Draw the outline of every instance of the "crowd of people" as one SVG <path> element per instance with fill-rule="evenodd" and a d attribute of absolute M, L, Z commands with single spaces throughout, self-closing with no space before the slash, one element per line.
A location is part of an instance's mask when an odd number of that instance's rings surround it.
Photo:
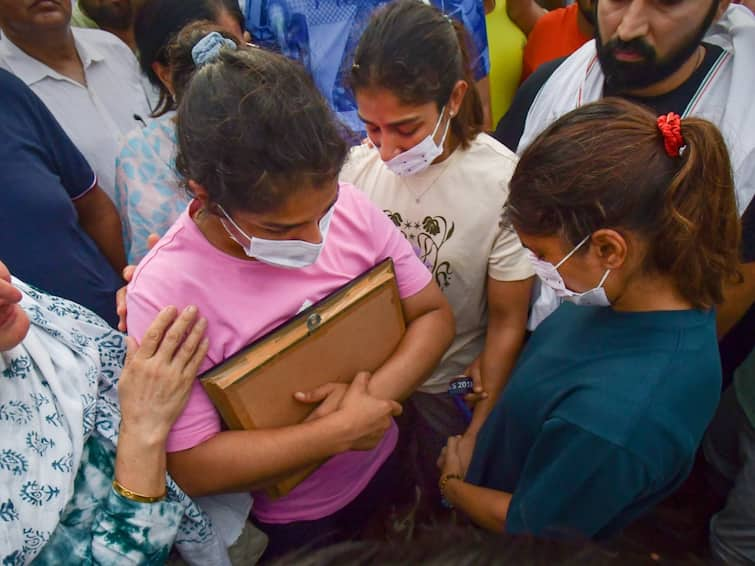
<path fill-rule="evenodd" d="M 593 563 L 662 561 L 652 539 L 628 545 L 625 536 L 699 480 L 701 547 L 680 538 L 686 560 L 755 564 L 755 111 L 748 84 L 755 78 L 755 16 L 750 7 L 721 0 L 581 0 L 565 5 L 508 0 L 505 11 L 528 38 L 519 61 L 491 57 L 486 17 L 495 3 L 478 0 L 245 0 L 0 0 L 0 558 L 4 564 L 196 564 Z M 277 428 L 229 430 L 197 377 L 388 258 L 393 262 L 406 330 L 394 352 L 377 370 L 294 394 L 313 411 L 303 423 Z M 506 113 L 493 113 L 491 67 L 521 66 L 521 83 Z M 316 469 L 285 496 L 269 489 L 294 472 Z M 473 384 L 462 398 L 452 390 L 460 376 Z"/>

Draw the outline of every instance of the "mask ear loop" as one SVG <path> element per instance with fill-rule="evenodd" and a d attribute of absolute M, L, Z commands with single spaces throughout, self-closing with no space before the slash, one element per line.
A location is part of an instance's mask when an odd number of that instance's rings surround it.
<path fill-rule="evenodd" d="M 563 258 L 554 266 L 557 270 L 561 266 L 571 257 L 591 238 L 592 234 L 589 234 L 581 241 Z"/>
<path fill-rule="evenodd" d="M 445 104 L 441 109 L 438 121 L 437 121 L 431 136 L 433 142 L 435 145 L 435 137 L 438 131 L 443 120 L 445 111 L 447 107 Z M 450 112 L 449 115 L 444 132 L 439 144 L 436 145 L 442 148 L 445 142 L 450 125 L 452 115 Z"/>
<path fill-rule="evenodd" d="M 599 282 L 597 288 L 602 288 L 609 275 L 611 271 L 612 270 L 608 269 L 606 271 Z"/>
<path fill-rule="evenodd" d="M 221 223 L 228 234 L 236 243 L 246 249 L 251 246 L 252 238 L 247 235 L 236 223 L 219 203 L 217 206 L 225 218 L 220 218 Z M 244 245 L 238 238 L 239 235 L 246 239 L 248 243 Z M 237 234 L 235 234 L 229 228 L 226 221 L 233 227 Z"/>

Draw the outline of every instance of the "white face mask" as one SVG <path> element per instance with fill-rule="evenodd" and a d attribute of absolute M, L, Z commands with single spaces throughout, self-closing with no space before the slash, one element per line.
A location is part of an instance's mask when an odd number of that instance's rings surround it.
<path fill-rule="evenodd" d="M 408 176 L 422 171 L 428 168 L 432 162 L 442 154 L 445 141 L 451 121 L 450 116 L 447 121 L 444 132 L 439 144 L 436 144 L 434 140 L 436 134 L 444 117 L 445 105 L 441 111 L 433 132 L 416 145 L 391 159 L 385 163 L 386 167 L 398 176 Z"/>
<path fill-rule="evenodd" d="M 335 208 L 335 203 L 319 221 L 319 228 L 321 236 L 321 242 L 317 244 L 300 240 L 268 240 L 247 235 L 224 210 L 219 204 L 218 207 L 225 217 L 221 222 L 231 238 L 243 248 L 246 255 L 273 266 L 291 269 L 297 269 L 306 267 L 315 263 L 324 247 L 330 224 Z M 229 222 L 231 226 L 226 225 L 225 219 Z"/>
<path fill-rule="evenodd" d="M 577 250 L 589 240 L 592 235 L 588 235 L 571 251 L 560 261 L 555 265 L 540 259 L 528 249 L 527 251 L 534 270 L 544 284 L 551 288 L 559 298 L 581 306 L 610 306 L 610 302 L 607 297 L 603 286 L 611 270 L 606 270 L 596 287 L 580 294 L 569 289 L 557 269 L 575 254 Z"/>

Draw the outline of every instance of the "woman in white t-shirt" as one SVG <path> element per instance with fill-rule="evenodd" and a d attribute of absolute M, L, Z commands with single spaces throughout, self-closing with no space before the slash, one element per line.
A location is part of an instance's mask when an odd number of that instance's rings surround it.
<path fill-rule="evenodd" d="M 469 41 L 464 28 L 431 6 L 411 0 L 399 0 L 376 13 L 361 38 L 349 77 L 369 138 L 365 144 L 352 150 L 340 178 L 357 186 L 386 213 L 409 240 L 448 298 L 456 318 L 456 337 L 436 371 L 410 399 L 405 411 L 407 418 L 405 440 L 414 440 L 419 450 L 420 484 L 431 502 L 440 502 L 435 461 L 448 436 L 465 433 L 462 443 L 471 453 L 476 435 L 507 380 L 523 342 L 533 276 L 532 268 L 515 232 L 499 221 L 517 156 L 482 131 L 483 111 L 469 64 Z M 469 425 L 448 394 L 449 381 L 463 373 L 474 377 L 479 395 Z"/>

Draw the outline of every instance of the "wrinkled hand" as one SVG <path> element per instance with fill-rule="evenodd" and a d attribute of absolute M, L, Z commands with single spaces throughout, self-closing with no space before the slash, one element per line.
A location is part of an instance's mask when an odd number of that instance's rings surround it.
<path fill-rule="evenodd" d="M 461 439 L 461 435 L 449 437 L 446 447 L 443 448 L 437 462 L 438 467 L 441 471 L 441 476 L 451 474 L 464 476 L 466 471 L 465 467 L 463 466 L 459 452 L 459 443 Z"/>
<path fill-rule="evenodd" d="M 130 337 L 126 337 L 127 347 L 126 361 L 119 382 L 118 388 L 122 417 L 122 427 L 144 438 L 164 440 L 172 426 L 186 404 L 199 367 L 208 350 L 208 340 L 203 337 L 208 324 L 205 318 L 198 319 L 197 307 L 188 307 L 179 315 L 175 307 L 167 307 L 160 312 L 147 330 L 140 346 Z"/>
<path fill-rule="evenodd" d="M 480 357 L 478 357 L 466 370 L 464 375 L 471 377 L 474 384 L 473 391 L 465 396 L 464 399 L 468 406 L 472 408 L 480 401 L 488 398 L 488 393 L 484 391 L 480 367 Z"/>
<path fill-rule="evenodd" d="M 332 418 L 339 419 L 343 428 L 346 432 L 350 450 L 370 450 L 378 444 L 392 424 L 392 417 L 400 415 L 402 411 L 401 405 L 397 401 L 379 399 L 369 394 L 368 385 L 371 375 L 367 372 L 360 372 L 351 383 L 341 401 L 338 411 L 332 414 Z"/>
<path fill-rule="evenodd" d="M 122 332 L 127 332 L 126 318 L 127 314 L 127 286 L 133 278 L 136 267 L 135 265 L 127 265 L 122 272 L 122 278 L 127 283 L 116 292 L 116 312 L 119 319 L 117 329 Z M 152 249 L 156 244 L 160 238 L 157 234 L 153 233 L 148 236 L 147 241 L 148 249 Z"/>
<path fill-rule="evenodd" d="M 308 392 L 298 392 L 294 394 L 295 399 L 303 403 L 312 404 L 320 403 L 319 406 L 303 421 L 306 422 L 326 416 L 338 410 L 345 395 L 348 389 L 348 385 L 343 383 L 333 382 L 328 383 Z"/>

